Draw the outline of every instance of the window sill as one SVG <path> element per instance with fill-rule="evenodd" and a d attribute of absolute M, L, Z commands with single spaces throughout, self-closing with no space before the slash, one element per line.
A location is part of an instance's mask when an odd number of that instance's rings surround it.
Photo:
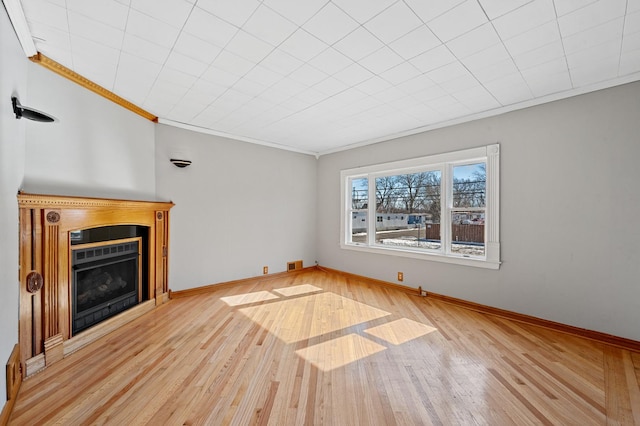
<path fill-rule="evenodd" d="M 430 261 L 481 268 L 486 269 L 499 270 L 501 262 L 490 261 L 482 258 L 478 258 L 457 256 L 446 255 L 438 253 L 429 253 L 421 251 L 414 251 L 403 249 L 401 250 L 388 247 L 374 247 L 359 243 L 347 244 L 340 244 L 342 249 L 386 255 L 411 258 Z"/>

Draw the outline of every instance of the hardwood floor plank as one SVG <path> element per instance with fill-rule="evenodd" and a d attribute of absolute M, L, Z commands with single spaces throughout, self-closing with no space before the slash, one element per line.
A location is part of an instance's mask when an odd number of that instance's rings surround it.
<path fill-rule="evenodd" d="M 409 376 L 410 381 L 413 385 L 414 389 L 417 393 L 419 401 L 421 402 L 427 413 L 429 417 L 429 423 L 437 426 L 444 425 L 434 405 L 429 396 L 429 392 L 423 387 L 415 372 L 411 365 L 405 367 L 407 372 Z"/>
<path fill-rule="evenodd" d="M 625 359 L 626 376 L 629 387 L 629 394 L 632 404 L 633 416 L 635 424 L 640 425 L 640 353 L 628 352 L 623 352 Z"/>
<path fill-rule="evenodd" d="M 553 423 L 542 413 L 527 399 L 504 378 L 497 370 L 493 369 L 489 369 L 490 373 L 523 405 L 533 416 L 539 420 L 541 424 L 546 425 L 553 425 Z"/>
<path fill-rule="evenodd" d="M 243 280 L 235 284 L 175 299 L 81 349 L 23 382 L 9 425 L 60 424 L 151 425 L 439 425 L 640 424 L 640 354 L 547 329 L 497 317 L 334 272 L 314 269 L 270 279 Z"/>
<path fill-rule="evenodd" d="M 633 364 L 630 360 L 630 355 L 621 349 L 615 348 L 605 347 L 605 363 L 604 367 L 605 371 L 606 393 L 607 424 L 633 424 L 637 418 L 638 406 L 640 401 L 640 397 L 637 389 L 638 384 L 635 378 L 635 374 L 628 370 L 632 368 Z M 629 389 L 629 393 L 610 391 L 614 389 L 625 389 Z"/>
<path fill-rule="evenodd" d="M 530 354 L 523 355 L 527 358 L 543 372 L 547 374 L 552 381 L 557 385 L 562 387 L 568 392 L 585 402 L 587 405 L 603 415 L 608 414 L 604 405 L 604 389 L 595 389 L 591 386 L 574 382 L 575 376 L 570 375 L 564 376 L 562 371 L 555 371 L 558 366 L 538 359 Z M 599 393 L 599 395 L 591 395 L 595 393 Z M 604 377 L 604 371 L 601 370 Z"/>
<path fill-rule="evenodd" d="M 387 389 L 384 383 L 383 377 L 377 364 L 371 363 L 365 372 L 367 376 L 366 381 L 369 385 L 374 387 L 374 394 L 376 398 L 375 404 L 381 409 L 382 413 L 381 419 L 385 425 L 394 426 L 397 424 L 393 411 L 393 407 L 390 400 Z"/>

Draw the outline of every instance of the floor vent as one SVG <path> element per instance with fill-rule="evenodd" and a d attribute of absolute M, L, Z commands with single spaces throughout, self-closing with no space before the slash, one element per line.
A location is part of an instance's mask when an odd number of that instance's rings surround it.
<path fill-rule="evenodd" d="M 295 261 L 289 262 L 287 264 L 287 272 L 299 270 L 303 268 L 303 264 L 302 260 L 297 260 L 299 261 Z"/>

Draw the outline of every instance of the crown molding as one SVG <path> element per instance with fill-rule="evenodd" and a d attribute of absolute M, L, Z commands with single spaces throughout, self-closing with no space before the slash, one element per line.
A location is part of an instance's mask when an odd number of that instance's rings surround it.
<path fill-rule="evenodd" d="M 312 155 L 318 157 L 316 152 L 297 148 L 289 146 L 266 141 L 244 136 L 231 134 L 225 132 L 193 125 L 172 120 L 169 119 L 159 118 L 157 123 L 192 131 L 226 138 L 274 148 L 308 155 Z"/>

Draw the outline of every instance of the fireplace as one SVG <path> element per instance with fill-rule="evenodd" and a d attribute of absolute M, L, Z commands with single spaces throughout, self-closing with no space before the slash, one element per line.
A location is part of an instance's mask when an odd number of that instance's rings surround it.
<path fill-rule="evenodd" d="M 103 243 L 81 245 L 72 248 L 72 292 L 71 296 L 72 314 L 72 331 L 73 335 L 134 306 L 141 301 L 140 238 L 132 240 L 120 240 Z"/>
<path fill-rule="evenodd" d="M 105 199 L 18 193 L 20 222 L 20 303 L 19 354 L 23 377 L 30 376 L 132 320 L 154 309 L 169 300 L 168 274 L 169 212 L 174 205 L 170 202 Z"/>

